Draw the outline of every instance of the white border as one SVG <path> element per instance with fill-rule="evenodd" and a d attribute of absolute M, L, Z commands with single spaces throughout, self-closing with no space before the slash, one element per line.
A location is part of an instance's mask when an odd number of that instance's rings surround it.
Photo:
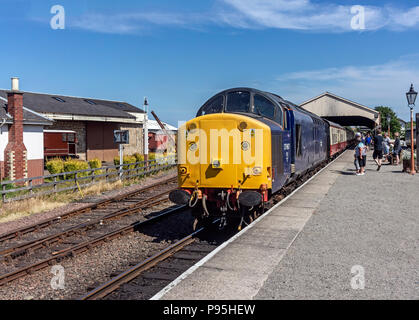
<path fill-rule="evenodd" d="M 164 288 L 148 300 L 159 300 L 173 288 L 204 264 L 224 248 L 238 238 L 257 224 L 261 221 L 275 209 L 287 201 L 290 197 L 296 193 L 304 186 L 332 164 L 347 152 L 347 150 L 344 152 L 322 169 L 309 179 L 296 189 L 290 194 L 275 205 L 256 220 L 251 224 L 242 230 L 234 236 L 219 246 L 210 253 L 195 264 L 174 280 Z M 296 235 L 289 245 L 287 249 L 288 249 L 303 229 L 303 227 Z"/>

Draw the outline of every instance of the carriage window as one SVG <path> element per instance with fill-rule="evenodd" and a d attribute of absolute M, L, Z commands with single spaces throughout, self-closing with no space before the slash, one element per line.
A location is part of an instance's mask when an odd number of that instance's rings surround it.
<path fill-rule="evenodd" d="M 257 114 L 273 119 L 275 115 L 275 108 L 274 104 L 264 97 L 260 95 L 255 94 L 254 99 L 254 112 Z M 278 122 L 282 125 L 282 110 L 280 113 L 280 117 Z"/>
<path fill-rule="evenodd" d="M 67 141 L 70 142 L 75 142 L 75 135 L 73 133 L 69 133 L 67 136 Z"/>
<path fill-rule="evenodd" d="M 250 106 L 250 93 L 246 91 L 236 91 L 238 92 L 234 92 L 228 93 L 227 98 L 227 102 L 226 111 L 233 112 L 249 112 Z"/>
<path fill-rule="evenodd" d="M 221 113 L 223 109 L 223 97 L 224 96 L 220 95 L 211 100 L 200 109 L 197 116 L 200 116 L 208 114 L 217 113 Z"/>
<path fill-rule="evenodd" d="M 75 134 L 73 133 L 63 133 L 62 136 L 62 141 L 65 142 L 75 142 Z"/>

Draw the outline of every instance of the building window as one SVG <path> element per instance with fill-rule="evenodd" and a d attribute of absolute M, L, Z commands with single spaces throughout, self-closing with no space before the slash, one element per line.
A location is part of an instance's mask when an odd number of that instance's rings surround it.
<path fill-rule="evenodd" d="M 64 103 L 66 101 L 62 99 L 63 98 L 55 97 L 51 97 L 57 101 Z"/>
<path fill-rule="evenodd" d="M 92 105 L 96 105 L 97 104 L 93 101 L 88 99 L 85 99 L 84 101 Z"/>

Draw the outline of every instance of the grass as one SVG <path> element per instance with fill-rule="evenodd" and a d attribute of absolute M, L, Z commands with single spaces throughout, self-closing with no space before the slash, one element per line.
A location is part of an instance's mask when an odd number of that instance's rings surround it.
<path fill-rule="evenodd" d="M 39 213 L 46 212 L 71 203 L 80 200 L 82 196 L 78 190 L 74 191 L 62 192 L 44 196 L 43 196 L 7 203 L 2 203 L 0 200 L 0 223 L 12 221 L 28 216 Z M 117 190 L 134 184 L 138 184 L 148 178 L 146 177 L 139 178 L 134 178 L 126 180 L 122 182 L 120 180 L 113 182 L 100 181 L 88 187 L 82 189 L 83 197 L 98 195 L 105 192 L 113 190 Z M 154 175 L 158 175 L 170 171 L 168 170 L 163 170 Z"/>

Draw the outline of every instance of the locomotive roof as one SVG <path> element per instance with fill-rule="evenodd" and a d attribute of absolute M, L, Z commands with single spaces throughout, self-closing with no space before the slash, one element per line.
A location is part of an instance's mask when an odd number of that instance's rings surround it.
<path fill-rule="evenodd" d="M 235 87 L 237 88 L 232 88 L 224 90 L 212 96 L 209 100 L 204 103 L 204 105 L 208 102 L 214 97 L 221 94 L 225 94 L 229 92 L 238 91 L 247 91 L 259 94 L 268 98 L 280 104 L 285 105 L 291 109 L 294 110 L 298 111 L 312 117 L 320 120 L 324 120 L 324 119 L 317 115 L 313 113 L 302 108 L 296 104 L 290 101 L 286 100 L 279 95 L 277 94 L 253 88 L 247 87 Z"/>

